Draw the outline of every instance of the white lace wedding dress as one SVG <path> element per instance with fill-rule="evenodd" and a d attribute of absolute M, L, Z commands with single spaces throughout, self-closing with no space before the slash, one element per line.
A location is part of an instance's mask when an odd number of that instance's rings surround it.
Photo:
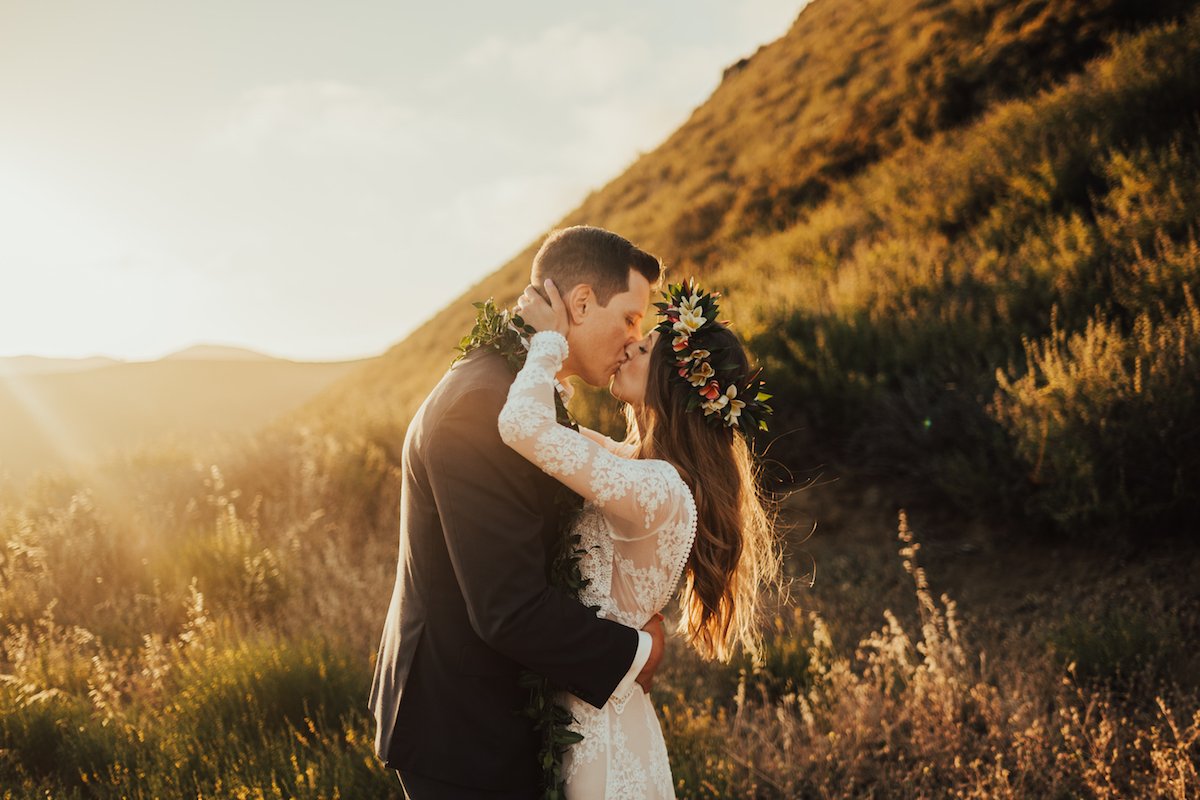
<path fill-rule="evenodd" d="M 676 469 L 666 461 L 631 459 L 627 447 L 586 428 L 578 432 L 557 423 L 554 402 L 555 376 L 567 354 L 567 339 L 553 330 L 532 335 L 527 362 L 514 380 L 499 418 L 500 435 L 507 444 L 583 497 L 585 505 L 574 526 L 586 551 L 580 564 L 583 576 L 591 581 L 581 594 L 584 604 L 599 606 L 599 615 L 639 629 L 668 604 L 680 579 L 695 538 L 697 512 L 691 492 Z M 585 737 L 569 749 L 563 762 L 568 800 L 612 798 L 675 798 L 668 758 L 660 724 L 649 696 L 635 683 L 624 697 L 611 697 L 600 710 L 565 691 L 560 697 L 578 721 L 571 728 Z"/>

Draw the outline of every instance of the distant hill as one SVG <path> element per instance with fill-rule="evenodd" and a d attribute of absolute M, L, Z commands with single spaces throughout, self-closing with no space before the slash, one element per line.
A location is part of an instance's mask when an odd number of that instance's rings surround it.
<path fill-rule="evenodd" d="M 674 278 L 694 274 L 726 293 L 728 314 L 764 364 L 776 397 L 776 430 L 789 433 L 772 454 L 797 469 L 831 464 L 835 472 L 908 481 L 911 489 L 978 513 L 1029 515 L 1069 531 L 1136 527 L 1135 520 L 1169 523 L 1198 509 L 1198 431 L 1176 420 L 1200 418 L 1200 322 L 1191 323 L 1200 277 L 1196 224 L 1200 209 L 1200 13 L 1194 0 L 814 0 L 783 37 L 730 67 L 714 94 L 667 140 L 563 217 L 559 225 L 586 223 L 612 228 L 665 259 Z M 445 367 L 473 315 L 470 300 L 491 296 L 506 304 L 520 293 L 540 237 L 403 341 L 333 385 L 292 417 L 359 431 L 369 426 L 394 440 Z"/>
<path fill-rule="evenodd" d="M 307 363 L 275 359 L 237 348 L 195 347 L 156 361 L 100 365 L 85 369 L 67 369 L 65 365 L 49 365 L 41 371 L 0 373 L 0 475 L 7 471 L 18 484 L 36 469 L 95 459 L 113 450 L 145 444 L 168 435 L 187 437 L 250 432 L 312 397 L 362 364 L 358 361 Z"/>
<path fill-rule="evenodd" d="M 79 372 L 113 365 L 145 362 L 133 362 L 102 356 L 79 358 L 61 358 L 24 355 L 0 358 L 0 379 L 7 376 L 73 372 Z M 169 354 L 157 360 L 193 360 L 216 361 L 243 360 L 270 361 L 279 359 L 245 348 L 230 346 L 206 344 L 197 344 Z"/>
<path fill-rule="evenodd" d="M 78 372 L 121 363 L 119 360 L 100 356 L 84 358 L 57 358 L 23 355 L 24 356 L 0 357 L 0 376 L 41 374 L 57 372 Z"/>
<path fill-rule="evenodd" d="M 262 361 L 279 360 L 267 355 L 242 347 L 205 344 L 198 344 L 164 356 L 159 360 L 206 360 L 210 361 L 225 360 L 255 360 Z"/>

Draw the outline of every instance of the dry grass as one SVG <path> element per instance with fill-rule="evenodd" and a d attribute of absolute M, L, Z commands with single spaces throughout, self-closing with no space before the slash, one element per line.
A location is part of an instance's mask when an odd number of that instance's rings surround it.
<path fill-rule="evenodd" d="M 694 690 L 675 688 L 662 713 L 673 742 L 674 770 L 685 797 L 1178 797 L 1200 792 L 1196 769 L 1200 759 L 1200 695 L 1177 687 L 1165 688 L 1148 703 L 1133 699 L 1104 684 L 1076 681 L 1073 664 L 1062 670 L 1049 661 L 1008 659 L 995 663 L 967 644 L 955 601 L 945 594 L 935 597 L 917 557 L 920 549 L 902 510 L 899 522 L 900 554 L 919 613 L 917 623 L 906 626 L 891 610 L 883 609 L 884 624 L 846 651 L 836 648 L 822 614 L 812 611 L 779 618 L 774 647 L 795 651 L 801 641 L 804 655 L 744 669 L 732 696 L 698 714 Z M 687 674 L 704 668 L 692 663 L 672 668 Z M 782 680 L 780 664 L 794 667 L 788 681 Z"/>
<path fill-rule="evenodd" d="M 372 757 L 365 701 L 373 651 L 394 569 L 394 534 L 390 519 L 367 531 L 357 529 L 361 515 L 344 513 L 350 476 L 386 481 L 392 467 L 381 461 L 372 473 L 371 445 L 299 434 L 284 452 L 292 468 L 272 476 L 241 466 L 260 488 L 270 479 L 297 483 L 272 487 L 278 503 L 234 488 L 236 469 L 193 463 L 196 493 L 148 500 L 135 517 L 171 528 L 174 560 L 147 546 L 147 531 L 116 525 L 107 502 L 80 486 L 59 506 L 46 499 L 4 509 L 0 517 L 0 612 L 6 624 L 0 643 L 0 782 L 12 797 L 331 797 L 396 796 L 396 783 Z M 656 689 L 681 797 L 873 797 L 1188 796 L 1200 789 L 1200 696 L 1169 673 L 1131 682 L 1095 663 L 1084 677 L 1059 657 L 1108 640 L 1092 626 L 1085 641 L 1064 635 L 1059 651 L 973 637 L 954 600 L 931 589 L 916 540 L 901 513 L 898 544 L 908 592 L 885 571 L 883 558 L 858 564 L 858 614 L 839 614 L 837 586 L 793 591 L 792 604 L 780 609 L 759 664 L 706 665 L 676 643 Z M 812 540 L 819 570 L 837 568 L 837 548 L 850 555 L 853 542 L 828 547 Z M 151 460 L 122 475 L 126 487 L 162 479 Z M 878 517 L 845 512 L 839 525 L 877 528 Z M 1155 634 L 1189 637 L 1193 620 L 1184 628 L 1153 628 L 1139 641 L 1153 643 Z M 874 631 L 850 635 L 870 615 L 884 623 Z"/>

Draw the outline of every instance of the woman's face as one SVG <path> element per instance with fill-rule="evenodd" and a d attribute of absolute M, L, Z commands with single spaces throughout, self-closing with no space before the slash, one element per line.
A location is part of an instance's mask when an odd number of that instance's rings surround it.
<path fill-rule="evenodd" d="M 626 360 L 622 362 L 614 375 L 610 391 L 615 398 L 636 407 L 643 406 L 652 351 L 660 333 L 654 329 L 644 338 L 625 347 Z"/>

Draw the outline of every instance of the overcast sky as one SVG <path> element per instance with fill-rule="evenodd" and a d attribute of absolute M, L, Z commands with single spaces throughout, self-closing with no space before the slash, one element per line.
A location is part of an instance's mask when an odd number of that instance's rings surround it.
<path fill-rule="evenodd" d="M 237 345 L 300 361 L 375 356 L 535 238 L 586 196 L 662 141 L 715 89 L 726 66 L 786 32 L 804 0 L 733 0 L 461 3 L 357 2 L 77 2 L 0 0 L 0 354 L 150 360 L 197 343 Z"/>

